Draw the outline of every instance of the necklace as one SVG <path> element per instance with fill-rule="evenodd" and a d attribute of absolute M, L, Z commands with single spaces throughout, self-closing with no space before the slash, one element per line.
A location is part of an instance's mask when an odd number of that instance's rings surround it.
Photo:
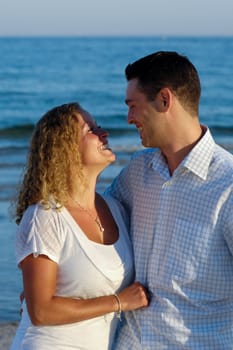
<path fill-rule="evenodd" d="M 86 212 L 91 219 L 96 223 L 99 229 L 103 234 L 104 231 L 104 227 L 103 227 L 99 218 L 98 214 L 96 214 L 96 217 L 93 216 L 88 209 L 84 208 L 79 202 L 70 196 L 74 203 L 76 203 L 79 207 L 81 209 Z"/>

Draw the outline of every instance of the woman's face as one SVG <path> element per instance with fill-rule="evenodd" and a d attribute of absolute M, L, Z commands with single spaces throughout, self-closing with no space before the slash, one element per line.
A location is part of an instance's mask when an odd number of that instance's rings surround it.
<path fill-rule="evenodd" d="M 83 166 L 89 168 L 96 168 L 101 170 L 111 163 L 115 161 L 115 155 L 109 147 L 108 142 L 108 133 L 99 126 L 97 125 L 95 121 L 89 113 L 83 110 L 82 114 L 83 115 L 79 114 L 78 118 L 81 128 L 81 138 L 80 151 L 81 153 Z"/>

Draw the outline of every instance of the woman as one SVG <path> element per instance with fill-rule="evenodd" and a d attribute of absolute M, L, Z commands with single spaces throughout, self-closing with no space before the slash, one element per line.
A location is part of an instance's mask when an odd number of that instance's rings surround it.
<path fill-rule="evenodd" d="M 97 178 L 104 168 L 115 160 L 115 156 L 108 145 L 107 132 L 97 126 L 89 113 L 84 110 L 76 103 L 70 103 L 52 109 L 43 116 L 36 126 L 32 139 L 28 162 L 17 204 L 17 222 L 19 226 L 16 239 L 16 250 L 17 262 L 22 271 L 24 292 L 27 308 L 23 313 L 23 317 L 11 349 L 30 350 L 111 349 L 115 332 L 121 312 L 147 306 L 148 302 L 145 290 L 140 283 L 133 283 L 133 259 L 130 244 L 120 208 L 109 198 L 107 203 L 95 190 Z"/>

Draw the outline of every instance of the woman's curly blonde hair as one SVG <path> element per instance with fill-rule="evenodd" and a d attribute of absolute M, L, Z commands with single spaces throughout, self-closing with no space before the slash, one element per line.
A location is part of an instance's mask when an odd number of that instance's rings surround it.
<path fill-rule="evenodd" d="M 62 207 L 67 200 L 70 189 L 70 180 L 73 175 L 72 169 L 75 169 L 75 175 L 83 181 L 82 170 L 82 162 L 79 150 L 79 144 L 81 132 L 77 116 L 82 114 L 84 111 L 78 103 L 68 103 L 54 108 L 49 111 L 40 119 L 36 125 L 33 133 L 23 180 L 19 190 L 18 197 L 16 203 L 16 223 L 19 224 L 24 212 L 29 205 L 40 202 L 47 208 L 51 208 L 51 198 Z"/>

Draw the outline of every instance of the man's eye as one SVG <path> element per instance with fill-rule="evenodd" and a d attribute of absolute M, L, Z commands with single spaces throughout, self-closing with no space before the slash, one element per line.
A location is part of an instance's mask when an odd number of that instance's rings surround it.
<path fill-rule="evenodd" d="M 94 129 L 95 128 L 89 128 L 88 131 L 88 133 L 93 133 Z"/>

